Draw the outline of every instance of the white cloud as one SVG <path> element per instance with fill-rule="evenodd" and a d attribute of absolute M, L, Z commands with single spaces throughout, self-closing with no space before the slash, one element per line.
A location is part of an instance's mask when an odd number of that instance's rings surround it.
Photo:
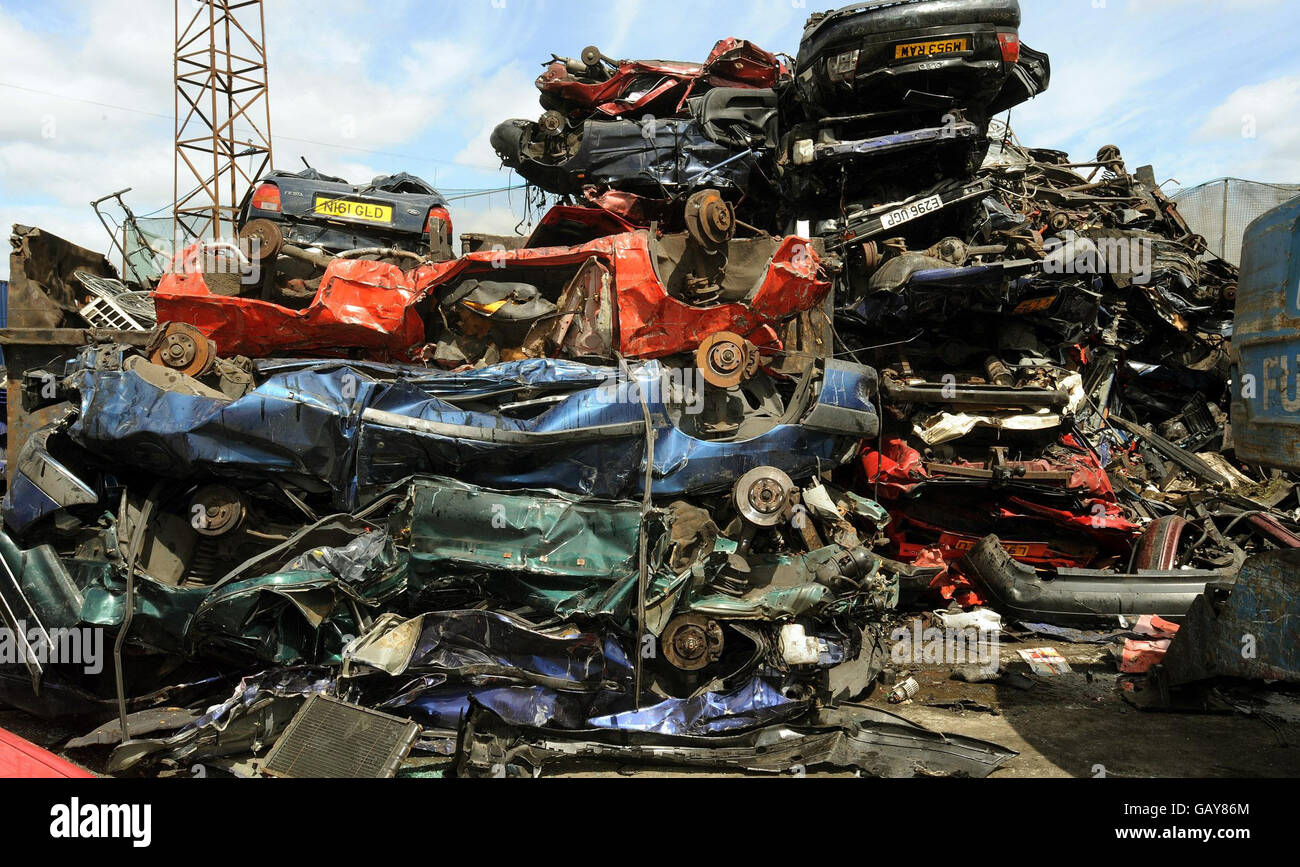
<path fill-rule="evenodd" d="M 1197 139 L 1208 141 L 1247 137 L 1253 129 L 1263 136 L 1283 136 L 1290 141 L 1300 136 L 1300 130 L 1295 121 L 1300 104 L 1300 76 L 1287 76 L 1258 84 L 1242 87 L 1233 93 L 1221 104 L 1213 109 L 1197 131 Z"/>
<path fill-rule="evenodd" d="M 478 130 L 467 147 L 454 158 L 457 163 L 477 168 L 482 168 L 499 165 L 500 161 L 490 143 L 491 132 L 504 120 L 515 118 L 534 119 L 543 113 L 538 100 L 539 94 L 534 83 L 536 76 L 520 62 L 512 62 L 499 70 L 493 75 L 468 89 L 464 109 L 467 128 Z"/>
<path fill-rule="evenodd" d="M 1218 154 L 1231 155 L 1235 171 L 1226 171 L 1222 174 L 1237 174 L 1264 181 L 1293 182 L 1300 180 L 1300 125 L 1295 121 L 1300 115 L 1300 74 L 1278 78 L 1238 89 L 1219 105 L 1211 110 L 1194 134 L 1194 140 Z"/>
<path fill-rule="evenodd" d="M 609 14 L 603 20 L 614 23 L 613 31 L 604 36 L 603 43 L 598 46 L 606 54 L 613 57 L 624 57 L 636 52 L 628 41 L 638 24 L 639 17 L 644 7 L 643 0 L 617 0 L 609 5 Z"/>
<path fill-rule="evenodd" d="M 0 229 L 6 232 L 12 224 L 38 225 L 92 250 L 108 250 L 109 238 L 89 207 L 90 200 L 132 186 L 127 202 L 140 211 L 150 211 L 173 198 L 171 127 L 171 47 L 174 34 L 169 6 L 164 16 L 141 15 L 140 3 L 127 0 L 101 0 L 57 30 L 34 29 L 6 10 L 0 9 L 0 55 L 7 59 L 1 76 L 4 110 L 0 115 Z M 0 274 L 8 274 L 8 259 L 4 256 Z"/>
<path fill-rule="evenodd" d="M 512 206 L 501 196 L 496 202 L 486 207 L 475 205 L 455 208 L 453 218 L 458 235 L 468 233 L 512 236 L 519 234 L 526 236 L 531 233 L 533 226 L 531 222 L 521 218 L 519 205 Z"/>

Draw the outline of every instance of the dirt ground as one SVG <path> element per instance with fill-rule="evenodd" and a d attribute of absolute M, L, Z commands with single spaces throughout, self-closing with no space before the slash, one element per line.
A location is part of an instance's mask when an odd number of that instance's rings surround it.
<path fill-rule="evenodd" d="M 931 729 L 987 740 L 1021 753 L 996 772 L 993 778 L 1182 778 L 1300 777 L 1300 700 L 1287 697 L 1282 715 L 1155 713 L 1138 711 L 1122 699 L 1116 666 L 1107 647 L 1032 640 L 1030 644 L 1003 644 L 1003 670 L 1028 677 L 1027 689 L 998 684 L 969 684 L 951 679 L 952 665 L 925 666 L 914 673 L 921 690 L 912 702 L 899 706 L 888 705 L 884 690 L 878 690 L 869 701 Z M 0 710 L 0 726 L 75 761 L 89 758 L 64 754 L 59 749 L 66 740 L 84 733 L 13 711 Z M 1055 647 L 1070 663 L 1074 673 L 1055 677 L 1034 677 L 1016 654 L 1017 648 Z M 675 776 L 675 772 L 593 769 L 567 776 Z M 962 701 L 967 708 L 955 710 L 932 705 Z"/>

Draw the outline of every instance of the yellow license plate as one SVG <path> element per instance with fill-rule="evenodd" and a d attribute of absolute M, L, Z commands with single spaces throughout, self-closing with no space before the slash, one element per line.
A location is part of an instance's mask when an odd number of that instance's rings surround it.
<path fill-rule="evenodd" d="M 969 42 L 967 38 L 952 38 L 943 40 L 903 44 L 896 47 L 896 59 L 906 59 L 964 52 L 968 50 Z"/>
<path fill-rule="evenodd" d="M 394 216 L 394 207 L 359 202 L 342 199 L 317 199 L 313 210 L 316 215 L 334 218 L 380 224 L 392 224 Z"/>

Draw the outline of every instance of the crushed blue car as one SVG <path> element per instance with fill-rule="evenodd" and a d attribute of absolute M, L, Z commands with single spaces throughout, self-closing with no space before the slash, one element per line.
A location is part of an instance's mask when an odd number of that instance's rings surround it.
<path fill-rule="evenodd" d="M 235 399 L 193 383 L 158 378 L 164 372 L 118 346 L 85 349 L 66 372 L 65 386 L 79 408 L 66 430 L 66 439 L 103 460 L 172 478 L 212 473 L 246 480 L 273 480 L 331 496 L 336 509 L 352 511 L 400 480 L 418 474 L 453 476 L 475 485 L 503 488 L 545 488 L 600 498 L 639 498 L 644 492 L 648 416 L 654 433 L 652 493 L 660 498 L 724 491 L 757 466 L 776 466 L 796 479 L 807 478 L 852 460 L 861 441 L 876 436 L 880 424 L 873 402 L 878 383 L 872 369 L 832 359 L 810 367 L 787 399 L 767 385 L 733 437 L 707 438 L 697 397 L 681 389 L 673 371 L 657 361 L 638 366 L 623 380 L 617 370 L 553 360 L 524 361 L 466 374 L 445 374 L 381 365 L 273 363 L 257 386 Z M 24 530 L 40 517 L 86 501 L 87 484 L 70 477 L 67 494 L 51 496 L 33 476 L 52 464 L 35 439 L 20 464 L 5 512 L 11 526 Z"/>

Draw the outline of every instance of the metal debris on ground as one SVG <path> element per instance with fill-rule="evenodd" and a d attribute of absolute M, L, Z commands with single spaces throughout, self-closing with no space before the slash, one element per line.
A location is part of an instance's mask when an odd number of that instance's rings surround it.
<path fill-rule="evenodd" d="M 1039 648 L 1028 650 L 1017 650 L 1018 655 L 1027 663 L 1034 674 L 1040 676 L 1053 677 L 1073 673 L 1070 665 L 1055 648 Z"/>

